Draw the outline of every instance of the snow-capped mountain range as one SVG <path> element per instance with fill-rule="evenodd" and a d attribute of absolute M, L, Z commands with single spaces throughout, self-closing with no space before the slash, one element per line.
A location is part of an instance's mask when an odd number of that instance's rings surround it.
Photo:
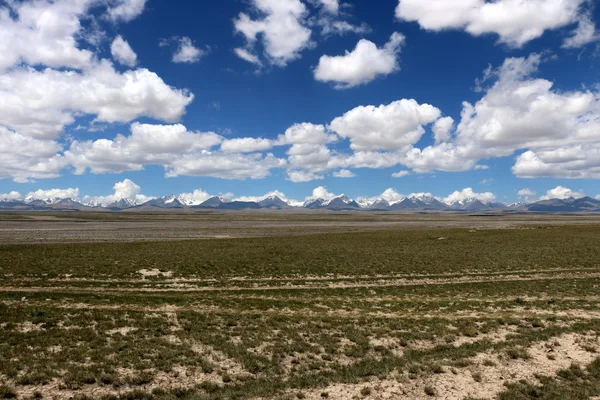
<path fill-rule="evenodd" d="M 276 195 L 271 195 L 250 200 L 232 200 L 220 197 L 213 197 L 206 199 L 198 199 L 188 195 L 176 196 L 172 195 L 153 199 L 144 202 L 123 198 L 108 204 L 101 204 L 96 201 L 84 202 L 70 198 L 59 198 L 37 199 L 30 196 L 22 199 L 0 199 L 0 209 L 43 210 L 105 210 L 110 211 L 176 209 L 215 209 L 219 210 L 270 209 L 280 210 L 285 209 L 331 210 L 339 211 L 348 210 L 381 211 L 448 211 L 461 212 L 493 210 L 500 211 L 565 212 L 600 212 L 600 201 L 589 197 L 579 198 L 541 200 L 534 203 L 515 203 L 507 204 L 490 201 L 480 198 L 468 198 L 448 203 L 429 194 L 417 194 L 406 197 L 388 200 L 381 197 L 352 199 L 346 195 L 325 198 L 311 197 L 303 203 L 285 200 Z"/>

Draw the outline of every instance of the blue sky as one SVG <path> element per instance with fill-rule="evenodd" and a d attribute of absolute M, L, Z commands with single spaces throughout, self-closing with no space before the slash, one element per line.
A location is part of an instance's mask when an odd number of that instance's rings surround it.
<path fill-rule="evenodd" d="M 194 192 L 256 196 L 276 190 L 301 200 L 319 186 L 354 197 L 375 196 L 392 187 L 399 193 L 430 192 L 442 198 L 457 190 L 472 188 L 475 193 L 493 193 L 498 201 L 525 200 L 517 193 L 527 187 L 533 200 L 559 185 L 577 194 L 600 195 L 600 121 L 598 8 L 593 0 L 498 0 L 492 4 L 479 0 L 441 1 L 395 0 L 346 0 L 226 0 L 218 2 L 147 0 L 23 0 L 0 5 L 0 54 L 0 126 L 0 193 L 76 188 L 81 197 L 112 195 L 115 183 L 129 179 L 142 188 L 133 191 L 149 196 Z M 114 49 L 117 37 L 126 48 Z M 402 170 L 405 177 L 391 177 Z M 254 62 L 240 58 L 242 52 Z"/>

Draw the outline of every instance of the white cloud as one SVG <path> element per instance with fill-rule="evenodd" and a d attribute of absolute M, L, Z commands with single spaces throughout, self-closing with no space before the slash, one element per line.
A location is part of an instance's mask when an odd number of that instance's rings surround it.
<path fill-rule="evenodd" d="M 271 149 L 273 146 L 273 141 L 268 139 L 256 138 L 249 138 L 239 138 L 226 140 L 222 142 L 221 147 L 221 151 L 233 153 L 245 153 L 263 151 Z"/>
<path fill-rule="evenodd" d="M 339 12 L 340 8 L 340 0 L 317 0 L 316 2 L 320 4 L 326 12 L 333 14 L 337 14 Z"/>
<path fill-rule="evenodd" d="M 182 193 L 177 197 L 180 199 L 187 205 L 198 205 L 215 196 L 210 194 L 202 189 L 197 189 L 190 193 Z"/>
<path fill-rule="evenodd" d="M 388 203 L 393 204 L 398 203 L 406 199 L 406 196 L 397 192 L 397 191 L 391 188 L 388 188 L 387 190 L 382 193 L 379 197 L 387 201 Z"/>
<path fill-rule="evenodd" d="M 26 197 L 27 198 L 43 200 L 61 198 L 70 198 L 74 200 L 79 199 L 79 188 L 67 188 L 69 189 L 64 189 L 36 190 L 38 191 L 28 193 Z"/>
<path fill-rule="evenodd" d="M 466 188 L 461 191 L 456 191 L 442 200 L 447 204 L 452 204 L 470 199 L 477 199 L 481 201 L 489 202 L 493 202 L 496 200 L 496 196 L 492 192 L 478 193 L 474 192 L 471 188 Z"/>
<path fill-rule="evenodd" d="M 76 173 L 82 174 L 88 169 L 95 173 L 117 172 L 141 170 L 147 164 L 170 166 L 176 160 L 181 161 L 180 156 L 193 156 L 202 157 L 204 151 L 208 150 L 222 142 L 222 137 L 212 132 L 190 132 L 182 124 L 170 125 L 158 125 L 134 123 L 130 126 L 132 134 L 128 136 L 118 135 L 114 140 L 104 139 L 93 141 L 74 141 L 65 153 L 65 158 L 75 167 Z"/>
<path fill-rule="evenodd" d="M 22 62 L 32 65 L 46 65 L 52 67 L 62 67 L 81 68 L 89 66 L 92 62 L 93 54 L 88 50 L 78 48 L 77 37 L 81 34 L 82 30 L 80 19 L 87 11 L 90 4 L 89 0 L 59 0 L 52 2 L 45 0 L 18 2 L 13 1 L 5 2 L 6 6 L 0 6 L 0 71 L 7 69 Z"/>
<path fill-rule="evenodd" d="M 11 191 L 10 193 L 0 193 L 0 200 L 17 200 L 22 198 L 21 194 L 19 192 L 15 191 Z"/>
<path fill-rule="evenodd" d="M 329 56 L 325 55 L 320 58 L 318 66 L 314 69 L 314 76 L 316 80 L 324 82 L 333 82 L 338 89 L 345 89 L 368 83 L 380 76 L 387 75 L 399 69 L 397 59 L 399 53 L 405 41 L 405 36 L 399 33 L 394 33 L 387 44 L 383 48 L 379 48 L 373 43 L 365 39 L 361 39 L 352 52 L 347 52 L 342 56 Z"/>
<path fill-rule="evenodd" d="M 418 0 L 400 0 L 396 10 L 396 17 L 401 20 L 418 22 L 421 27 L 428 30 L 437 31 L 448 29 L 462 29 L 471 34 L 477 36 L 485 34 L 497 34 L 501 42 L 508 44 L 515 47 L 520 47 L 526 43 L 543 35 L 545 31 L 560 28 L 578 21 L 583 18 L 581 7 L 587 0 L 499 0 L 491 2 L 484 0 L 430 0 L 426 1 Z"/>
<path fill-rule="evenodd" d="M 288 170 L 287 173 L 289 181 L 296 183 L 313 181 L 314 180 L 320 180 L 324 179 L 324 176 L 314 172 L 309 171 L 295 170 Z"/>
<path fill-rule="evenodd" d="M 594 42 L 600 40 L 600 36 L 596 30 L 595 24 L 590 17 L 585 17 L 580 20 L 577 29 L 573 32 L 571 36 L 566 39 L 565 40 L 562 47 L 567 48 L 578 48 L 583 46 L 589 43 Z"/>
<path fill-rule="evenodd" d="M 64 126 L 73 122 L 76 114 L 88 114 L 96 116 L 96 121 L 105 122 L 127 122 L 142 116 L 146 116 L 168 121 L 178 120 L 183 114 L 187 105 L 193 100 L 193 96 L 184 90 L 178 90 L 169 86 L 156 74 L 146 69 L 131 70 L 122 74 L 116 71 L 110 63 L 104 61 L 82 73 L 71 71 L 60 71 L 49 69 L 39 71 L 29 68 L 16 68 L 4 74 L 0 82 L 0 103 L 4 105 L 0 110 L 0 123 L 27 135 L 42 138 L 53 138 L 63 131 Z"/>
<path fill-rule="evenodd" d="M 419 104 L 413 99 L 408 100 L 404 99 L 386 105 L 376 106 L 360 106 L 333 120 L 329 127 L 342 137 L 350 139 L 352 150 L 401 150 L 416 144 L 425 132 L 423 126 L 436 121 L 440 116 L 440 110 L 428 104 Z"/>
<path fill-rule="evenodd" d="M 187 176 L 203 176 L 220 178 L 225 179 L 263 179 L 270 175 L 272 169 L 276 169 L 285 167 L 286 161 L 275 157 L 271 154 L 264 155 L 255 153 L 251 154 L 219 153 L 202 152 L 201 154 L 193 155 L 185 155 L 172 161 L 166 168 L 166 177 Z"/>
<path fill-rule="evenodd" d="M 437 120 L 433 126 L 432 130 L 434 134 L 435 142 L 438 143 L 445 142 L 451 139 L 451 131 L 454 125 L 454 120 L 450 117 L 445 117 Z"/>
<path fill-rule="evenodd" d="M 561 186 L 557 186 L 556 188 L 547 191 L 546 195 L 541 197 L 540 200 L 559 199 L 578 198 L 582 198 L 586 195 L 582 192 L 577 192 L 565 187 Z"/>
<path fill-rule="evenodd" d="M 41 140 L 25 136 L 0 126 L 0 179 L 5 178 L 11 178 L 18 182 L 26 182 L 31 178 L 37 179 L 52 178 L 58 177 L 60 172 L 65 166 L 66 163 L 63 157 L 57 154 L 61 150 L 61 146 L 57 142 L 49 140 Z"/>
<path fill-rule="evenodd" d="M 240 58 L 250 63 L 254 64 L 258 66 L 262 66 L 262 62 L 261 62 L 259 57 L 246 49 L 242 48 L 234 48 L 234 53 Z"/>
<path fill-rule="evenodd" d="M 280 136 L 278 140 L 279 144 L 293 144 L 291 145 L 300 144 L 324 144 L 333 142 L 337 140 L 336 136 L 327 132 L 327 128 L 323 125 L 317 125 L 310 123 L 301 123 L 299 124 L 295 124 L 286 130 L 285 134 Z"/>
<path fill-rule="evenodd" d="M 343 20 L 340 20 L 329 17 L 322 17 L 316 22 L 322 29 L 321 33 L 325 36 L 334 35 L 344 35 L 348 33 L 354 33 L 360 35 L 369 33 L 373 30 L 366 23 L 362 23 L 359 25 L 355 25 Z"/>
<path fill-rule="evenodd" d="M 126 66 L 133 67 L 137 64 L 137 57 L 136 53 L 132 50 L 128 42 L 126 41 L 119 34 L 114 40 L 111 45 L 111 53 L 114 59 L 120 63 Z"/>
<path fill-rule="evenodd" d="M 133 201 L 139 204 L 146 202 L 152 199 L 152 197 L 141 194 L 141 187 L 129 179 L 124 179 L 123 181 L 115 183 L 113 187 L 115 193 L 105 196 L 84 196 L 83 199 L 84 204 L 99 204 L 106 206 L 124 199 Z"/>
<path fill-rule="evenodd" d="M 392 176 L 394 178 L 400 178 L 408 176 L 412 173 L 409 172 L 411 171 L 403 170 L 396 173 L 393 173 Z"/>
<path fill-rule="evenodd" d="M 172 59 L 173 63 L 195 63 L 199 62 L 202 57 L 207 54 L 207 51 L 199 48 L 194 45 L 192 41 L 189 37 L 180 37 L 171 39 L 177 42 L 177 48 L 174 53 Z"/>
<path fill-rule="evenodd" d="M 437 169 L 448 171 L 461 171 L 476 168 L 478 160 L 509 156 L 519 149 L 528 149 L 517 158 L 513 171 L 518 177 L 542 177 L 591 178 L 600 177 L 600 96 L 595 90 L 565 92 L 553 89 L 553 83 L 547 80 L 532 78 L 542 60 L 541 55 L 533 54 L 527 58 L 508 58 L 500 68 L 486 72 L 487 79 L 497 78 L 495 82 L 476 104 L 464 103 L 460 121 L 453 139 L 424 149 L 412 149 L 406 155 L 405 164 L 419 172 L 427 172 Z"/>
<path fill-rule="evenodd" d="M 356 177 L 356 174 L 351 171 L 346 169 L 342 169 L 333 173 L 333 176 L 337 178 L 351 178 Z"/>
<path fill-rule="evenodd" d="M 600 194 L 598 195 L 596 195 L 595 198 L 596 200 L 600 200 Z"/>
<path fill-rule="evenodd" d="M 338 196 L 334 194 L 329 192 L 324 186 L 320 186 L 316 188 L 313 191 L 311 196 L 306 197 L 305 201 L 308 201 L 318 199 L 330 200 Z"/>
<path fill-rule="evenodd" d="M 288 202 L 294 204 L 302 203 L 296 200 L 291 200 L 283 193 L 277 190 L 265 194 L 261 196 L 245 196 L 235 197 L 233 201 L 250 202 L 259 202 L 267 198 L 272 197 L 277 197 L 285 202 Z"/>
<path fill-rule="evenodd" d="M 119 21 L 128 22 L 138 17 L 144 11 L 146 0 L 117 0 L 115 5 L 108 10 L 107 15 L 111 20 L 116 22 Z"/>
<path fill-rule="evenodd" d="M 523 197 L 532 197 L 536 195 L 537 193 L 534 191 L 528 188 L 523 188 L 525 189 L 521 189 L 518 193 L 518 196 Z"/>
<path fill-rule="evenodd" d="M 235 31 L 244 35 L 247 42 L 247 50 L 251 52 L 260 38 L 262 42 L 266 56 L 271 63 L 283 67 L 288 63 L 300 57 L 300 52 L 311 45 L 311 30 L 305 26 L 305 19 L 307 12 L 305 5 L 299 0 L 251 0 L 252 11 L 264 16 L 258 19 L 252 19 L 247 13 L 241 13 L 234 21 Z"/>

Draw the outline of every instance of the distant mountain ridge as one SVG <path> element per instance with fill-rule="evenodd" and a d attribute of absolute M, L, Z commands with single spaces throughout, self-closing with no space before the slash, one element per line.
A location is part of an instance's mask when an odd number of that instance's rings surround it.
<path fill-rule="evenodd" d="M 302 205 L 293 204 L 275 195 L 248 201 L 234 201 L 214 196 L 203 201 L 187 196 L 166 196 L 141 202 L 130 199 L 120 199 L 109 204 L 100 204 L 96 202 L 85 203 L 69 198 L 36 199 L 31 197 L 20 199 L 0 199 L 0 210 L 95 210 L 118 211 L 141 209 L 203 209 L 226 210 L 290 210 L 297 209 L 345 211 L 413 211 L 464 212 L 490 211 L 555 213 L 566 212 L 600 212 L 600 201 L 591 197 L 541 200 L 533 203 L 516 203 L 508 204 L 488 201 L 478 198 L 470 198 L 446 204 L 438 198 L 425 194 L 419 194 L 392 201 L 381 198 L 366 199 L 362 198 L 355 200 L 344 194 L 330 198 L 309 198 Z"/>

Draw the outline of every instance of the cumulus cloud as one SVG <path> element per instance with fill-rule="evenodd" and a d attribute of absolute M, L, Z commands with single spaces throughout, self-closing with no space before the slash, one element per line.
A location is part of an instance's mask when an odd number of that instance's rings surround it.
<path fill-rule="evenodd" d="M 19 192 L 15 191 L 12 191 L 8 193 L 0 193 L 0 200 L 17 200 L 22 198 L 21 194 Z"/>
<path fill-rule="evenodd" d="M 493 202 L 496 200 L 496 196 L 492 192 L 478 193 L 474 192 L 472 188 L 466 188 L 461 191 L 456 191 L 451 194 L 447 197 L 442 200 L 447 204 L 452 204 L 462 202 L 469 199 L 475 199 L 486 202 Z"/>
<path fill-rule="evenodd" d="M 234 48 L 234 53 L 241 59 L 258 66 L 262 66 L 262 63 L 259 57 L 253 53 L 246 49 L 242 48 Z"/>
<path fill-rule="evenodd" d="M 156 74 L 146 69 L 131 70 L 121 74 L 108 62 L 102 62 L 82 73 L 71 71 L 62 71 L 47 69 L 40 71 L 25 67 L 16 68 L 5 74 L 0 82 L 0 103 L 4 105 L 0 110 L 0 122 L 6 126 L 24 134 L 40 138 L 53 138 L 63 131 L 65 125 L 73 123 L 76 113 L 95 115 L 98 122 L 127 122 L 142 116 L 146 116 L 167 121 L 177 121 L 184 113 L 187 105 L 193 100 L 193 95 L 184 90 L 178 90 L 169 86 Z"/>
<path fill-rule="evenodd" d="M 172 161 L 166 168 L 166 177 L 187 176 L 200 176 L 213 177 L 225 179 L 237 179 L 241 180 L 252 179 L 263 179 L 270 175 L 272 169 L 282 168 L 286 166 L 286 161 L 278 158 L 269 153 L 265 155 L 256 153 L 248 154 L 239 154 L 213 153 L 204 151 L 200 154 L 194 155 L 185 155 Z"/>
<path fill-rule="evenodd" d="M 173 54 L 172 59 L 173 63 L 195 63 L 199 62 L 202 57 L 207 54 L 207 51 L 199 48 L 195 46 L 192 40 L 188 37 L 175 37 L 170 40 L 176 43 L 176 48 Z M 168 42 L 161 41 L 161 46 Z"/>
<path fill-rule="evenodd" d="M 521 189 L 518 193 L 518 196 L 528 202 L 530 202 L 534 200 L 537 194 L 535 191 L 528 188 L 523 188 L 525 189 Z"/>
<path fill-rule="evenodd" d="M 464 102 L 460 122 L 451 141 L 441 143 L 421 149 L 413 148 L 407 154 L 404 163 L 419 172 L 426 172 L 438 169 L 446 171 L 461 171 L 476 168 L 478 160 L 509 156 L 519 149 L 528 149 L 518 157 L 513 172 L 520 177 L 539 177 L 544 176 L 578 178 L 600 177 L 600 160 L 598 156 L 600 147 L 600 105 L 598 92 L 593 90 L 564 92 L 553 89 L 553 83 L 547 80 L 532 78 L 542 60 L 538 53 L 525 58 L 507 58 L 500 68 L 486 72 L 487 78 L 496 80 L 487 90 L 483 98 L 474 104 Z"/>
<path fill-rule="evenodd" d="M 408 176 L 412 173 L 409 172 L 411 171 L 403 170 L 392 174 L 392 177 L 395 178 L 400 178 Z"/>
<path fill-rule="evenodd" d="M 249 202 L 259 202 L 265 199 L 272 197 L 277 197 L 285 202 L 287 202 L 293 205 L 300 205 L 303 203 L 296 200 L 290 199 L 282 192 L 278 190 L 274 190 L 265 194 L 261 196 L 242 196 L 233 198 L 234 201 Z"/>
<path fill-rule="evenodd" d="M 582 192 L 578 192 L 562 186 L 558 186 L 555 188 L 547 191 L 546 195 L 542 196 L 540 200 L 559 199 L 578 198 L 582 198 L 586 195 Z"/>
<path fill-rule="evenodd" d="M 337 178 L 351 178 L 356 177 L 356 174 L 351 171 L 346 169 L 342 169 L 333 173 L 333 176 Z"/>
<path fill-rule="evenodd" d="M 114 59 L 120 63 L 126 66 L 133 67 L 137 64 L 137 57 L 136 53 L 132 50 L 128 42 L 126 41 L 119 34 L 114 40 L 111 45 L 111 53 Z"/>
<path fill-rule="evenodd" d="M 600 36 L 596 30 L 595 24 L 589 16 L 584 18 L 579 21 L 578 26 L 571 36 L 566 39 L 563 44 L 563 48 L 578 48 L 590 43 L 600 40 Z"/>
<path fill-rule="evenodd" d="M 387 201 L 391 205 L 401 202 L 406 199 L 406 195 L 399 193 L 394 189 L 388 187 L 381 195 L 372 197 L 360 197 L 356 200 L 361 204 L 371 205 L 381 199 Z"/>
<path fill-rule="evenodd" d="M 288 128 L 284 134 L 279 137 L 278 142 L 281 144 L 324 144 L 333 142 L 337 140 L 337 136 L 329 133 L 324 125 L 317 125 L 310 123 L 301 123 L 299 124 L 295 124 Z"/>
<path fill-rule="evenodd" d="M 438 0 L 400 0 L 396 10 L 396 17 L 400 20 L 417 22 L 423 28 L 428 30 L 437 31 L 448 29 L 462 29 L 473 35 L 495 34 L 499 36 L 500 42 L 516 47 L 520 47 L 526 43 L 543 35 L 545 31 L 557 29 L 578 21 L 584 18 L 582 8 L 586 0 L 530 0 L 525 2 L 520 0 L 499 0 L 491 2 L 483 0 L 460 0 L 456 1 Z"/>
<path fill-rule="evenodd" d="M 141 187 L 129 179 L 124 180 L 113 185 L 114 193 L 106 196 L 84 196 L 82 201 L 86 204 L 98 204 L 104 206 L 106 206 L 124 199 L 137 203 L 143 203 L 152 199 L 152 197 L 141 194 Z"/>
<path fill-rule="evenodd" d="M 44 200 L 60 198 L 70 198 L 74 200 L 79 199 L 79 188 L 68 188 L 66 189 L 57 189 L 43 190 L 41 189 L 34 192 L 27 193 L 26 199 L 35 199 Z"/>
<path fill-rule="evenodd" d="M 197 189 L 192 192 L 188 193 L 181 193 L 178 197 L 182 202 L 188 205 L 195 205 L 200 204 L 211 198 L 216 196 L 210 194 L 202 189 Z"/>
<path fill-rule="evenodd" d="M 267 60 L 273 64 L 283 67 L 292 61 L 300 57 L 300 52 L 311 45 L 311 30 L 304 24 L 308 12 L 305 5 L 299 0 L 250 0 L 252 7 L 251 12 L 260 15 L 256 20 L 246 13 L 241 13 L 234 21 L 235 31 L 242 34 L 245 38 L 247 43 L 246 49 L 248 54 L 252 54 L 257 42 L 261 41 Z M 241 57 L 250 63 L 250 57 Z M 240 52 L 236 52 L 240 57 Z"/>
<path fill-rule="evenodd" d="M 117 135 L 114 140 L 104 139 L 93 141 L 73 141 L 68 151 L 65 152 L 65 157 L 74 168 L 76 173 L 82 174 L 88 169 L 95 173 L 117 172 L 141 170 L 148 164 L 168 166 L 183 156 L 202 156 L 204 151 L 208 150 L 222 142 L 221 136 L 211 132 L 190 132 L 182 124 L 170 125 L 160 125 L 133 123 L 131 127 L 131 136 Z"/>
<path fill-rule="evenodd" d="M 263 151 L 271 149 L 273 146 L 273 141 L 268 139 L 256 138 L 252 138 L 240 138 L 225 140 L 221 145 L 221 151 L 233 153 L 246 153 Z"/>
<path fill-rule="evenodd" d="M 93 55 L 91 51 L 79 48 L 76 39 L 82 30 L 80 19 L 88 10 L 91 1 L 85 0 L 60 0 L 52 2 L 45 0 L 20 2 L 11 1 L 0 7 L 0 71 L 7 69 L 22 62 L 32 65 L 45 65 L 57 68 L 63 67 L 82 68 L 89 66 L 93 60 Z"/>
<path fill-rule="evenodd" d="M 52 178 L 58 177 L 61 171 L 66 165 L 64 158 L 57 153 L 61 150 L 61 146 L 55 141 L 47 140 L 41 140 L 26 136 L 0 126 L 0 179 L 5 178 L 10 178 L 17 182 L 26 182 L 31 178 L 37 179 Z"/>
<path fill-rule="evenodd" d="M 380 49 L 372 42 L 365 39 L 360 40 L 352 52 L 347 51 L 345 55 L 341 56 L 329 56 L 325 55 L 320 58 L 318 66 L 314 69 L 314 76 L 316 80 L 324 82 L 333 82 L 335 88 L 341 89 L 345 89 L 368 83 L 380 76 L 384 76 L 399 70 L 397 58 L 401 49 L 405 42 L 405 36 L 399 33 L 394 33 L 387 44 Z"/>
<path fill-rule="evenodd" d="M 428 104 L 420 104 L 413 100 L 402 99 L 389 104 L 377 107 L 373 106 L 360 106 L 333 120 L 329 127 L 342 137 L 350 139 L 351 147 L 355 150 L 401 150 L 416 144 L 425 132 L 423 126 L 436 121 L 440 116 L 440 110 Z"/>
<path fill-rule="evenodd" d="M 329 192 L 324 186 L 319 186 L 313 190 L 312 195 L 305 198 L 307 199 L 304 200 L 308 201 L 318 199 L 330 200 L 338 196 L 334 194 Z"/>
<path fill-rule="evenodd" d="M 337 14 L 340 10 L 340 0 L 313 0 L 313 2 L 319 5 L 323 8 L 324 11 L 331 14 Z"/>
<path fill-rule="evenodd" d="M 525 189 L 521 189 L 518 193 L 518 196 L 523 197 L 532 197 L 536 195 L 537 193 L 534 191 L 528 188 L 523 188 Z"/>
<path fill-rule="evenodd" d="M 315 172 L 300 170 L 288 170 L 287 173 L 289 181 L 296 183 L 313 181 L 314 180 L 320 180 L 324 179 L 324 176 Z"/>
<path fill-rule="evenodd" d="M 128 22 L 138 17 L 144 11 L 146 0 L 118 0 L 114 2 L 113 6 L 108 9 L 107 14 L 108 18 L 115 22 L 119 21 Z"/>
<path fill-rule="evenodd" d="M 438 143 L 445 142 L 451 139 L 451 131 L 454 125 L 454 120 L 450 117 L 445 117 L 437 120 L 432 128 L 434 135 L 435 142 Z"/>

